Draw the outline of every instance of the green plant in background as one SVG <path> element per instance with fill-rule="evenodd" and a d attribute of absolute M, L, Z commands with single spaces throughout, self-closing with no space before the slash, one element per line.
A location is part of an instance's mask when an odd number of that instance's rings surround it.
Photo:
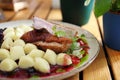
<path fill-rule="evenodd" d="M 114 13 L 120 13 L 120 0 L 97 0 L 95 1 L 94 12 L 96 17 L 98 17 L 109 11 L 113 12 Z"/>

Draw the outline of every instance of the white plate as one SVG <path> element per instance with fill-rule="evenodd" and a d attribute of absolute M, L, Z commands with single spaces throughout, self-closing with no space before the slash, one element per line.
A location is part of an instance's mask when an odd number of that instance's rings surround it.
<path fill-rule="evenodd" d="M 94 36 L 95 35 L 93 35 L 89 32 L 83 29 L 82 29 L 79 27 L 75 25 L 70 24 L 61 22 L 57 22 L 55 21 L 53 22 L 52 20 L 52 23 L 54 23 L 61 27 L 65 28 L 65 29 L 68 33 L 70 36 L 71 32 L 74 33 L 77 31 L 79 34 L 85 34 L 87 38 L 88 43 L 90 48 L 89 51 L 89 57 L 87 61 L 86 61 L 80 66 L 76 68 L 75 68 L 72 70 L 71 71 L 56 75 L 43 78 L 40 78 L 40 80 L 58 80 L 66 78 L 71 76 L 83 70 L 91 64 L 97 56 L 99 52 L 99 48 L 100 50 L 99 45 L 99 44 L 97 40 Z M 19 26 L 22 25 L 32 26 L 33 23 L 32 20 L 18 20 L 20 21 L 15 21 L 2 23 L 0 24 L 0 28 L 13 27 Z M 39 80 L 38 78 L 37 80 Z"/>

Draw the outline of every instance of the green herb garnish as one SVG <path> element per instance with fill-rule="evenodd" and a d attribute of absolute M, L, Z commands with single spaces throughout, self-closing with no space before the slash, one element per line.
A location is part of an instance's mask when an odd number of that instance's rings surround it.
<path fill-rule="evenodd" d="M 62 37 L 65 36 L 65 32 L 61 30 L 57 30 L 55 25 L 54 27 L 53 25 L 52 31 L 53 29 L 54 34 L 58 37 Z"/>

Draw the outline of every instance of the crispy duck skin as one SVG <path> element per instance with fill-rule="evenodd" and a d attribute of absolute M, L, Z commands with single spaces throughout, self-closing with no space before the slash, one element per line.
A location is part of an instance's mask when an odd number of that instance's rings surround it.
<path fill-rule="evenodd" d="M 70 46 L 72 42 L 72 40 L 68 38 L 62 37 L 58 37 L 49 33 L 46 29 L 36 30 L 35 29 L 33 30 L 28 32 L 24 34 L 23 35 L 21 38 L 22 39 L 27 43 L 33 43 L 34 44 L 39 48 L 45 51 L 47 50 L 45 49 L 51 49 L 55 51 L 57 53 L 63 52 L 67 51 Z"/>

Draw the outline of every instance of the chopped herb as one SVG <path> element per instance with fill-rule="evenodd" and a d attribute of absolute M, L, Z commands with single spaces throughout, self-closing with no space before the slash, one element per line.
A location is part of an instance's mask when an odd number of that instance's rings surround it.
<path fill-rule="evenodd" d="M 82 50 L 79 52 L 83 55 L 85 52 L 86 51 Z"/>
<path fill-rule="evenodd" d="M 83 33 L 80 37 L 80 39 L 82 39 L 86 44 L 87 42 L 86 37 Z"/>
<path fill-rule="evenodd" d="M 55 25 L 54 27 L 53 25 L 52 29 L 54 33 L 57 37 L 61 37 L 65 36 L 65 32 L 60 30 L 57 30 Z"/>
<path fill-rule="evenodd" d="M 86 60 L 88 60 L 89 55 L 87 54 L 82 58 L 81 59 L 80 63 L 75 67 L 77 67 L 81 66 Z"/>

